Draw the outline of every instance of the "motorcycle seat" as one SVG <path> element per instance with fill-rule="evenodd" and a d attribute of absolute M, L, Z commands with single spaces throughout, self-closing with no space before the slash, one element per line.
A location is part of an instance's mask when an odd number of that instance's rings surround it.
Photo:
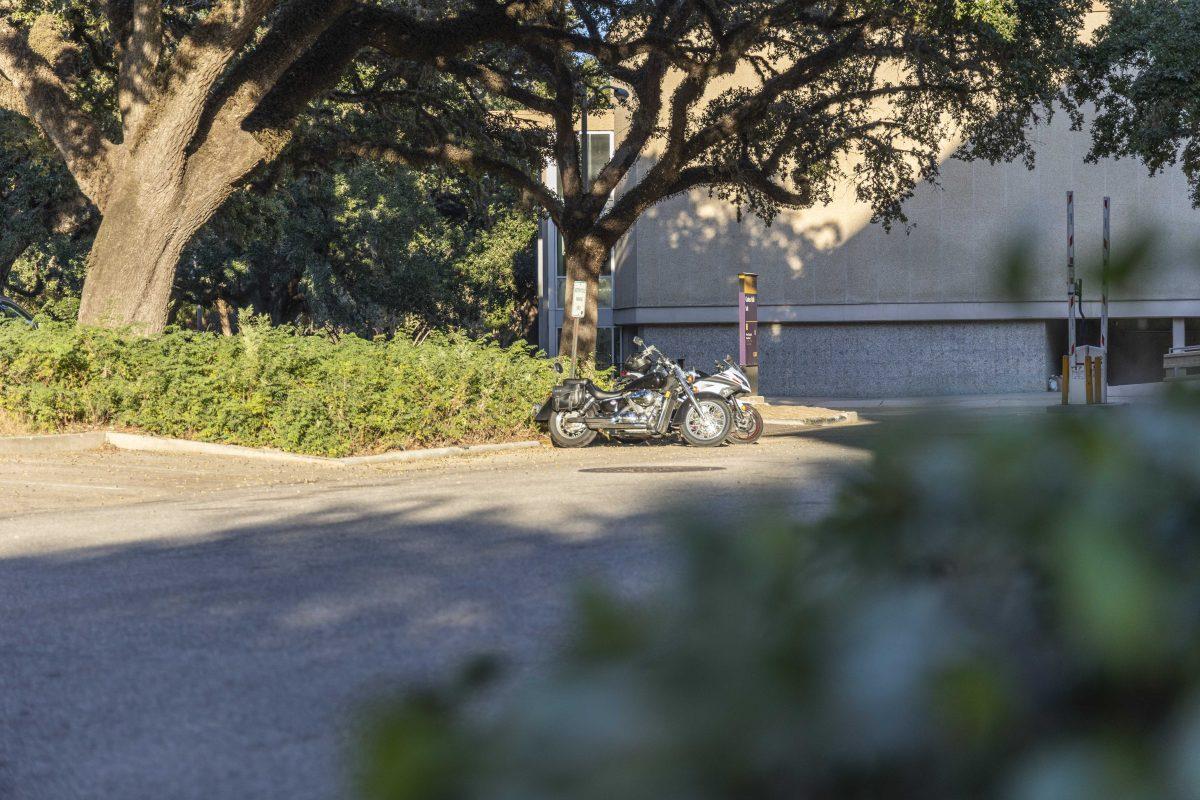
<path fill-rule="evenodd" d="M 586 385 L 587 389 L 596 400 L 610 400 L 623 396 L 623 391 L 614 391 L 610 392 L 602 389 L 589 380 Z"/>

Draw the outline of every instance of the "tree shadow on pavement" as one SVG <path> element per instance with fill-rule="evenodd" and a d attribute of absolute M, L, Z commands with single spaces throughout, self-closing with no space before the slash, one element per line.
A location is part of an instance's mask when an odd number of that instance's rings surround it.
<path fill-rule="evenodd" d="M 502 499 L 449 520 L 434 514 L 448 493 L 417 501 L 398 499 L 382 513 L 367 513 L 330 490 L 315 510 L 268 523 L 234 525 L 201 537 L 169 538 L 0 560 L 0 718 L 0 796 L 18 798 L 286 798 L 291 799 L 336 797 L 345 784 L 337 756 L 350 730 L 354 704 L 405 682 L 432 680 L 476 653 L 501 652 L 526 670 L 553 646 L 577 585 L 594 581 L 633 594 L 656 583 L 668 557 L 659 514 L 622 509 L 617 498 L 611 515 L 580 514 L 574 528 L 524 522 L 511 515 Z M 738 499 L 712 490 L 716 506 Z"/>

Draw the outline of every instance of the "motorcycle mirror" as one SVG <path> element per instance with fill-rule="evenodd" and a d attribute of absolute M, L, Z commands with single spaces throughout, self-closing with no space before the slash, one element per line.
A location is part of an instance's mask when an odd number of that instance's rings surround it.
<path fill-rule="evenodd" d="M 562 364 L 558 362 L 554 362 L 553 367 L 554 371 L 560 374 L 562 374 L 564 371 Z"/>
<path fill-rule="evenodd" d="M 640 348 L 645 346 L 645 342 L 641 337 L 635 336 L 632 340 L 634 344 Z"/>

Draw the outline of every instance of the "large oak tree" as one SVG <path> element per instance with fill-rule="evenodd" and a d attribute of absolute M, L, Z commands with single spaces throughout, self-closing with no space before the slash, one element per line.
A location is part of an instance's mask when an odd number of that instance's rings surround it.
<path fill-rule="evenodd" d="M 520 34 L 464 54 L 448 54 L 435 59 L 436 68 L 390 75 L 360 93 L 364 101 L 398 100 L 397 114 L 425 113 L 427 125 L 405 126 L 406 136 L 376 148 L 410 164 L 437 163 L 506 176 L 553 219 L 564 238 L 568 278 L 589 283 L 588 306 L 578 334 L 582 352 L 593 352 L 599 275 L 610 251 L 649 207 L 673 195 L 705 189 L 769 220 L 781 207 L 802 208 L 826 202 L 836 184 L 849 179 L 883 222 L 904 218 L 900 206 L 920 180 L 936 177 L 941 152 L 952 136 L 965 138 L 959 157 L 1033 161 L 1027 124 L 1048 113 L 1072 61 L 1088 0 L 562 0 L 534 10 L 520 22 Z M 602 87 L 610 82 L 628 90 L 628 127 L 618 133 L 614 155 L 591 176 L 583 175 L 578 125 L 583 92 L 593 104 L 615 101 Z M 516 141 L 543 148 L 556 165 L 561 185 L 557 191 L 504 156 Z M 440 112 L 435 86 L 451 77 L 477 96 L 481 114 L 457 121 Z M 562 329 L 562 347 L 569 350 L 573 321 Z"/>
<path fill-rule="evenodd" d="M 187 3 L 158 0 L 112 0 L 102 7 L 83 2 L 50 8 L 35 0 L 0 0 L 0 108 L 25 116 L 35 124 L 58 151 L 81 190 L 102 215 L 89 259 L 79 318 L 82 323 L 133 327 L 150 333 L 164 328 L 179 253 L 239 184 L 258 166 L 275 158 L 287 142 L 296 119 L 312 100 L 331 88 L 353 60 L 367 48 L 401 59 L 449 57 L 506 27 L 523 8 L 522 4 L 482 3 L 458 12 L 443 7 L 438 14 L 422 6 L 331 0 L 203 0 Z"/>

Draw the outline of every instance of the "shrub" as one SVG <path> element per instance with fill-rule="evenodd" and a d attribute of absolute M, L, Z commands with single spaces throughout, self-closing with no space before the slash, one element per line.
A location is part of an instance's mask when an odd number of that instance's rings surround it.
<path fill-rule="evenodd" d="M 525 345 L 502 348 L 490 340 L 473 340 L 460 333 L 433 333 L 418 346 L 406 339 L 368 341 L 351 335 L 336 339 L 275 327 L 246 315 L 236 337 L 174 330 L 155 338 L 143 338 L 45 320 L 36 331 L 16 324 L 0 326 L 0 408 L 18 415 L 40 430 L 51 431 L 81 425 L 129 427 L 155 434 L 250 446 L 268 446 L 306 454 L 341 456 L 438 445 L 512 440 L 533 434 L 530 407 L 547 393 L 555 378 L 548 361 L 535 357 Z"/>
<path fill-rule="evenodd" d="M 779 517 L 731 534 L 692 533 L 682 576 L 653 600 L 634 604 L 594 595 L 583 602 L 571 643 L 537 679 L 480 705 L 473 693 L 486 671 L 471 669 L 457 685 L 416 693 L 373 725 L 360 771 L 365 796 L 379 800 L 518 798 L 590 799 L 1005 798 L 1016 800 L 1197 797 L 1200 783 L 1200 412 L 1186 405 L 1142 414 L 1037 415 L 981 433 L 924 431 L 882 450 L 875 463 L 843 492 L 838 512 L 815 525 L 797 525 Z"/>

